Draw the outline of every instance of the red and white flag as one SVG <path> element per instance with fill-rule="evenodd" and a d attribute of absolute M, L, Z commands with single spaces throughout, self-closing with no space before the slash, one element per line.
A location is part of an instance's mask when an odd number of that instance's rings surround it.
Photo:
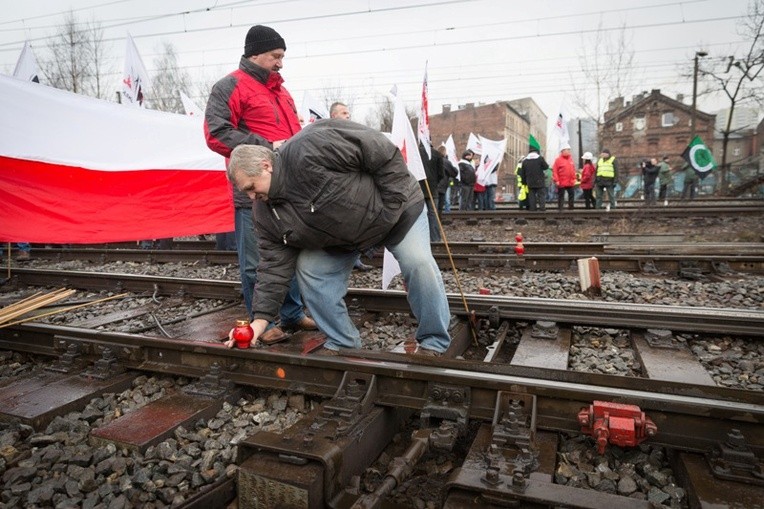
<path fill-rule="evenodd" d="M 561 105 L 560 110 L 554 124 L 554 132 L 558 137 L 559 146 L 561 148 L 569 143 L 569 133 L 567 124 L 569 120 L 569 116 L 564 101 Z"/>
<path fill-rule="evenodd" d="M 470 133 L 468 139 L 466 148 L 470 150 L 476 154 L 482 154 L 482 149 L 481 144 L 479 138 L 472 133 Z"/>
<path fill-rule="evenodd" d="M 179 91 L 180 96 L 186 115 L 199 118 L 204 118 L 204 113 L 198 105 L 189 97 L 182 91 Z"/>
<path fill-rule="evenodd" d="M 101 243 L 232 231 L 234 217 L 229 184 L 226 179 L 224 158 L 211 152 L 206 145 L 200 118 L 151 110 L 123 107 L 117 104 L 0 75 L 0 177 L 0 242 L 75 243 Z"/>
<path fill-rule="evenodd" d="M 431 149 L 431 143 L 430 126 L 428 110 L 428 90 L 427 67 L 427 63 L 426 63 L 419 111 L 417 128 L 418 134 L 418 139 L 423 145 L 428 156 L 428 160 L 432 158 Z"/>
<path fill-rule="evenodd" d="M 485 186 L 498 184 L 498 171 L 495 171 L 502 160 L 506 149 L 506 138 L 498 141 L 488 139 L 481 136 L 479 138 L 482 150 L 480 163 L 476 172 L 477 182 Z"/>
<path fill-rule="evenodd" d="M 28 41 L 25 42 L 14 70 L 13 76 L 23 80 L 39 83 L 39 79 L 40 71 L 30 45 Z"/>
<path fill-rule="evenodd" d="M 122 82 L 121 93 L 121 100 L 122 104 L 143 108 L 145 107 L 145 94 L 149 92 L 151 88 L 151 83 L 149 77 L 133 39 L 128 32 L 126 43 L 126 51 L 125 64 Z"/>
<path fill-rule="evenodd" d="M 446 151 L 448 160 L 454 165 L 454 167 L 458 168 L 458 163 L 459 159 L 457 155 L 455 144 L 452 135 L 449 136 L 445 143 Z"/>
<path fill-rule="evenodd" d="M 402 99 L 399 94 L 394 97 L 394 110 L 391 136 L 391 140 L 400 150 L 411 174 L 419 181 L 426 179 L 426 176 L 416 140 Z M 389 251 L 385 249 L 383 258 L 382 289 L 387 289 L 393 278 L 401 272 L 397 261 Z"/>

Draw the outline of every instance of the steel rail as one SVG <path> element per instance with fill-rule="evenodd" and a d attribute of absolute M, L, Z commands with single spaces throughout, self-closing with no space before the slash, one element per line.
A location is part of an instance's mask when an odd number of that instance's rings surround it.
<path fill-rule="evenodd" d="M 533 298 L 470 294 L 465 297 L 469 308 L 482 316 L 493 314 L 503 319 L 538 320 L 549 320 L 565 324 L 623 328 L 667 329 L 677 332 L 732 334 L 755 337 L 764 337 L 764 311 L 721 308 L 691 307 L 623 303 L 600 301 Z M 187 295 L 196 297 L 235 300 L 240 298 L 239 282 L 106 273 L 68 272 L 28 269 L 15 269 L 12 275 L 21 283 L 38 286 L 63 286 L 93 290 L 104 290 L 119 293 L 126 291 L 139 292 L 155 292 L 162 295 Z M 350 289 L 345 299 L 349 307 L 374 311 L 409 312 L 405 292 L 390 290 Z M 447 294 L 452 313 L 461 315 L 465 313 L 461 296 L 457 294 Z"/>
<path fill-rule="evenodd" d="M 467 389 L 470 395 L 466 410 L 471 418 L 491 421 L 501 392 L 532 394 L 538 398 L 538 426 L 543 429 L 571 432 L 580 431 L 576 416 L 580 409 L 599 399 L 639 405 L 659 427 L 659 434 L 652 441 L 657 444 L 684 450 L 703 451 L 725 438 L 731 428 L 740 429 L 754 451 L 764 452 L 764 393 L 604 375 L 595 375 L 536 368 L 522 368 L 393 354 L 349 350 L 341 352 L 348 357 L 320 357 L 287 353 L 264 349 L 230 350 L 220 345 L 36 324 L 28 324 L 11 331 L 0 329 L 0 348 L 20 349 L 25 346 L 48 350 L 49 354 L 62 353 L 75 343 L 84 357 L 96 358 L 105 346 L 110 347 L 125 366 L 130 369 L 194 377 L 200 377 L 208 373 L 214 363 L 221 368 L 224 378 L 238 384 L 329 397 L 334 394 L 346 372 L 376 375 L 378 383 L 378 404 L 420 410 L 427 404 L 430 389 L 434 383 Z"/>
<path fill-rule="evenodd" d="M 476 267 L 495 268 L 505 267 L 532 270 L 567 270 L 575 266 L 576 259 L 593 256 L 598 258 L 601 269 L 631 272 L 644 272 L 648 263 L 656 270 L 675 274 L 689 264 L 705 273 L 717 273 L 722 266 L 732 271 L 759 274 L 764 272 L 764 252 L 754 255 L 739 251 L 722 254 L 646 253 L 635 250 L 629 254 L 619 254 L 603 253 L 603 244 L 594 244 L 588 252 L 582 245 L 567 249 L 575 252 L 547 254 L 529 253 L 527 249 L 525 256 L 519 257 L 513 253 L 514 244 L 502 246 L 487 244 L 485 248 L 481 245 L 476 248 L 465 247 L 463 252 L 458 245 L 453 246 L 452 258 L 459 269 Z M 57 262 L 77 260 L 84 260 L 103 264 L 111 262 L 162 263 L 203 263 L 209 265 L 234 265 L 238 264 L 235 252 L 221 251 L 176 250 L 162 251 L 99 249 L 69 249 L 65 250 L 35 250 L 33 258 L 49 259 Z M 442 249 L 433 253 L 440 268 L 446 270 L 451 268 L 450 259 Z M 377 257 L 367 261 L 373 266 L 382 267 L 382 257 Z"/>

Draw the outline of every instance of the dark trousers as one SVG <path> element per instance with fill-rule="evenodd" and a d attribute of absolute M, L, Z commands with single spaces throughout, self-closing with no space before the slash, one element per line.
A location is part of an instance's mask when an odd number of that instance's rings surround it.
<path fill-rule="evenodd" d="M 529 202 L 529 210 L 534 211 L 538 210 L 544 212 L 545 208 L 547 189 L 544 187 L 541 188 L 529 188 L 529 194 L 528 198 Z"/>
<path fill-rule="evenodd" d="M 596 202 L 593 193 L 593 188 L 591 189 L 582 189 L 583 194 L 583 198 L 585 203 L 585 208 L 588 209 L 592 208 L 596 208 Z"/>
<path fill-rule="evenodd" d="M 562 211 L 565 191 L 568 193 L 568 208 L 573 210 L 574 206 L 574 187 L 573 186 L 569 187 L 558 187 L 558 209 Z"/>
<path fill-rule="evenodd" d="M 655 189 L 655 182 L 645 183 L 644 190 L 645 202 L 647 206 L 654 206 L 656 202 Z"/>
<path fill-rule="evenodd" d="M 664 200 L 667 196 L 668 186 L 668 184 L 662 184 L 661 186 L 660 184 L 659 194 L 659 198 L 660 200 Z"/>

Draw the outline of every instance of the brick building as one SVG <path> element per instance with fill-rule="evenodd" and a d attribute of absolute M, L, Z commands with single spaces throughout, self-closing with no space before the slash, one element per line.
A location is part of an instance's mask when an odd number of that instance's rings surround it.
<path fill-rule="evenodd" d="M 507 139 L 505 156 L 498 169 L 498 178 L 499 194 L 503 186 L 507 190 L 514 190 L 515 181 L 514 168 L 516 163 L 528 150 L 528 138 L 530 133 L 537 132 L 541 138 L 534 134 L 539 140 L 546 140 L 546 117 L 529 97 L 519 104 L 526 106 L 526 114 L 512 107 L 511 102 L 499 101 L 491 104 L 477 105 L 469 103 L 453 111 L 450 105 L 443 105 L 441 114 L 430 115 L 430 131 L 433 145 L 437 147 L 452 135 L 455 143 L 458 157 L 465 150 L 470 132 L 493 140 Z M 542 124 L 540 129 L 533 124 L 532 117 Z"/>
<path fill-rule="evenodd" d="M 601 126 L 599 135 L 602 148 L 608 148 L 617 159 L 621 175 L 638 172 L 638 163 L 646 158 L 668 155 L 671 159 L 671 164 L 676 167 L 681 165 L 681 155 L 689 143 L 691 131 L 690 126 L 692 107 L 683 103 L 681 95 L 674 100 L 655 89 L 649 93 L 644 92 L 633 97 L 631 102 L 624 102 L 624 98 L 620 97 L 610 101 L 609 108 L 604 114 L 604 122 Z M 715 115 L 696 110 L 696 132 L 711 149 L 713 147 Z"/>

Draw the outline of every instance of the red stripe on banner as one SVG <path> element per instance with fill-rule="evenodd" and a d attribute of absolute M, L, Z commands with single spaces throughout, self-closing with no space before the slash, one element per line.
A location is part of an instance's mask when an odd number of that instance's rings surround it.
<path fill-rule="evenodd" d="M 0 242 L 70 243 L 100 243 L 162 238 L 232 231 L 234 215 L 230 187 L 223 170 L 155 170 L 105 171 L 11 158 L 0 156 Z"/>

